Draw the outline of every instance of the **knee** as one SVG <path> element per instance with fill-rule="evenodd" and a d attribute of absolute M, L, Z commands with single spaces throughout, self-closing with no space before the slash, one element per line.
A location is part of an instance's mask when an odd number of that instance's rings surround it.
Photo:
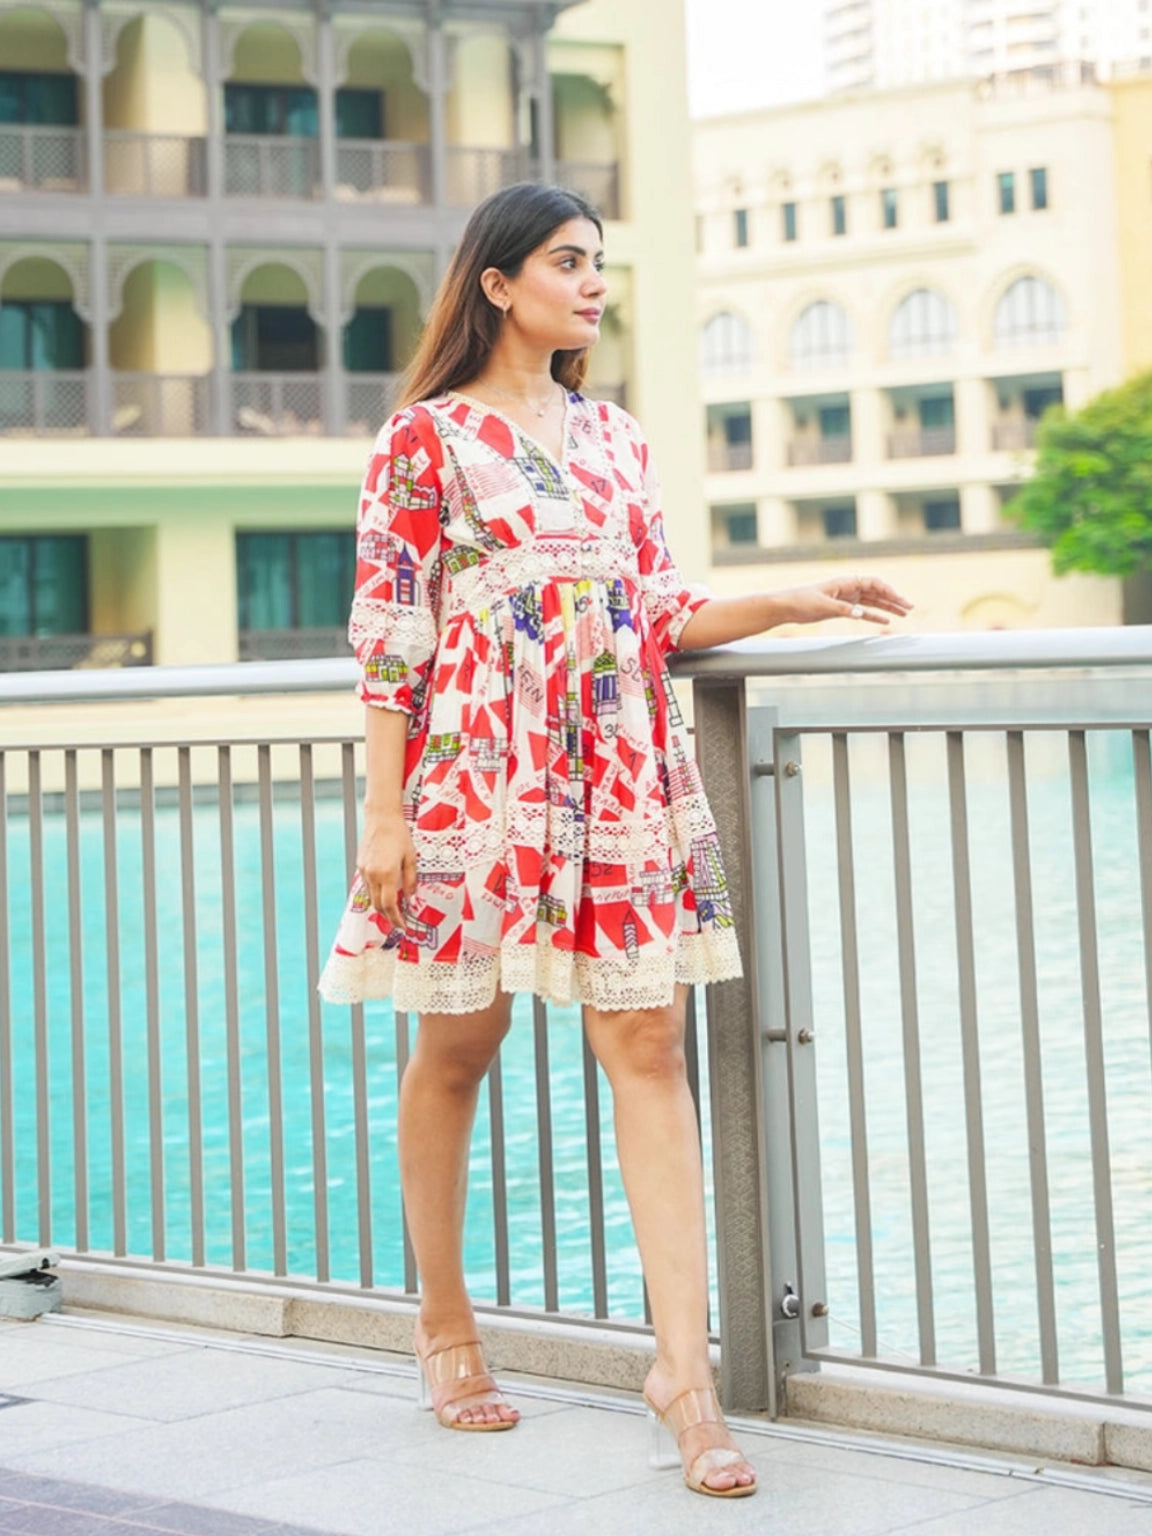
<path fill-rule="evenodd" d="M 613 1030 L 611 1041 L 601 1058 L 610 1079 L 637 1078 L 652 1082 L 679 1084 L 687 1076 L 683 1026 L 672 1009 L 624 1015 Z"/>

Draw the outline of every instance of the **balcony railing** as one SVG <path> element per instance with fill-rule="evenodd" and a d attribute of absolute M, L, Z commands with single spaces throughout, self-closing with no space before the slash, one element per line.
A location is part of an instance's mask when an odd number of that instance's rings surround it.
<path fill-rule="evenodd" d="M 90 431 L 89 375 L 83 370 L 1 370 L 0 375 L 0 434 L 39 436 L 63 436 L 84 435 Z"/>
<path fill-rule="evenodd" d="M 794 467 L 848 463 L 852 458 L 852 440 L 850 435 L 831 435 L 818 437 L 793 438 L 788 445 L 788 464 Z"/>
<path fill-rule="evenodd" d="M 121 130 L 106 130 L 104 137 L 104 169 L 106 190 L 112 194 L 148 197 L 200 197 L 206 194 L 206 161 L 207 141 L 202 137 L 134 132 Z"/>
<path fill-rule="evenodd" d="M 184 437 L 206 435 L 211 431 L 211 379 L 207 376 L 162 375 L 142 373 L 118 373 L 113 375 L 112 433 L 119 436 L 162 437 Z"/>
<path fill-rule="evenodd" d="M 750 442 L 740 443 L 730 443 L 722 441 L 711 441 L 708 446 L 708 468 L 710 472 L 744 471 L 753 468 L 753 446 Z"/>
<path fill-rule="evenodd" d="M 337 144 L 335 197 L 345 201 L 361 201 L 394 204 L 418 204 L 431 202 L 431 154 L 429 145 L 409 142 L 341 139 Z"/>
<path fill-rule="evenodd" d="M 528 151 L 520 148 L 505 149 L 450 145 L 447 149 L 446 165 L 447 181 L 447 200 L 450 204 L 469 207 L 491 194 L 519 181 L 536 179 L 539 166 Z"/>
<path fill-rule="evenodd" d="M 904 1375 L 1152 1410 L 1152 1333 L 1144 1300 L 1152 1259 L 1152 1199 L 1138 1154 L 1152 1117 L 1146 989 L 1152 984 L 1152 630 L 1088 630 L 779 642 L 676 657 L 674 675 L 694 680 L 696 750 L 717 822 L 747 976 L 707 990 L 709 1086 L 700 1106 L 715 1192 L 722 1394 L 730 1408 L 779 1410 L 827 1363 Z M 412 1300 L 417 1278 L 402 1226 L 391 1119 L 411 1044 L 410 1019 L 390 1008 L 321 1008 L 314 984 L 356 860 L 359 739 L 298 734 L 133 741 L 89 713 L 82 733 L 51 732 L 6 750 L 0 821 L 15 849 L 4 899 L 23 927 L 0 927 L 9 1022 L 0 1049 L 0 1241 L 99 1254 L 102 1267 L 156 1265 L 156 1276 L 207 1272 L 332 1297 L 375 1290 Z M 524 1000 L 493 1072 L 471 1169 L 478 1199 L 471 1267 L 485 1310 L 602 1318 L 638 1338 L 644 1331 L 642 1293 L 621 1192 L 603 1175 L 601 1082 L 574 1015 Z M 0 705 L 346 692 L 357 675 L 351 659 L 0 681 Z M 106 911 L 79 893 L 112 890 L 128 849 L 143 875 Z M 55 952 L 73 956 L 71 991 L 42 987 Z M 104 819 L 103 837 L 78 836 L 87 809 Z M 124 988 L 113 989 L 105 955 L 124 956 Z M 174 943 L 184 965 L 160 972 Z M 687 1058 L 698 1062 L 693 1012 Z"/>
<path fill-rule="evenodd" d="M 957 436 L 955 427 L 939 427 L 895 432 L 888 437 L 888 458 L 893 459 L 906 459 L 950 455 L 956 452 Z"/>
<path fill-rule="evenodd" d="M 298 136 L 246 135 L 228 134 L 224 142 L 225 190 L 227 196 L 281 199 L 313 199 L 321 194 L 319 148 L 316 139 Z"/>
<path fill-rule="evenodd" d="M 321 375 L 310 373 L 240 372 L 231 374 L 232 412 L 233 430 L 242 435 L 259 436 L 316 435 L 324 432 L 323 389 Z"/>
<path fill-rule="evenodd" d="M 992 445 L 996 451 L 1025 451 L 1036 447 L 1039 425 L 1038 420 L 1031 418 L 1015 419 L 994 423 L 992 429 Z"/>
<path fill-rule="evenodd" d="M 240 661 L 285 661 L 323 658 L 344 657 L 350 653 L 347 625 L 332 627 L 303 627 L 288 629 L 240 631 L 238 649 Z"/>
<path fill-rule="evenodd" d="M 45 636 L 0 636 L 0 672 L 38 672 L 74 669 L 101 669 L 150 666 L 152 662 L 152 634 L 147 632 L 134 634 L 68 634 Z"/>
<path fill-rule="evenodd" d="M 606 382 L 589 382 L 583 388 L 590 399 L 611 401 L 624 409 L 628 409 L 629 387 L 626 381 L 612 383 Z"/>
<path fill-rule="evenodd" d="M 374 436 L 393 411 L 400 378 L 399 373 L 373 374 L 345 374 L 346 429 L 351 436 Z"/>
<path fill-rule="evenodd" d="M 0 193 L 34 190 L 50 192 L 80 192 L 86 188 L 86 138 L 83 130 L 77 127 L 16 124 L 0 124 Z"/>
<path fill-rule="evenodd" d="M 621 217 L 620 179 L 619 166 L 617 162 L 590 162 L 559 160 L 555 167 L 555 177 L 557 184 L 578 193 L 594 206 L 605 219 L 615 220 Z"/>

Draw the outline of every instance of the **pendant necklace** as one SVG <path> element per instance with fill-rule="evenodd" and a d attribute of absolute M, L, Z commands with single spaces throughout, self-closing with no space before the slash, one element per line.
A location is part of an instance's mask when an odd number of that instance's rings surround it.
<path fill-rule="evenodd" d="M 532 401 L 488 383 L 488 389 L 499 397 L 513 402 L 533 412 L 537 418 L 543 418 L 555 399 L 555 393 L 550 394 L 544 405 L 539 407 Z"/>

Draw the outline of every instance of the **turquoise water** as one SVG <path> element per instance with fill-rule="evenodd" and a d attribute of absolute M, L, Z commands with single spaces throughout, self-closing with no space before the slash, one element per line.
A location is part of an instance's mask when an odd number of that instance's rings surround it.
<path fill-rule="evenodd" d="M 1102 1370 L 1074 872 L 1066 762 L 1056 741 L 1029 741 L 1031 833 L 1054 1257 L 1063 1379 L 1097 1386 Z M 1132 1390 L 1152 1391 L 1152 1086 L 1131 757 L 1124 738 L 1091 737 L 1092 804 L 1112 1171 L 1125 1362 Z M 1001 736 L 971 742 L 969 796 L 985 1143 L 987 1148 L 998 1367 L 1035 1379 L 1039 1370 L 1007 792 Z M 908 743 L 915 913 L 939 1362 L 957 1370 L 977 1368 L 946 766 L 942 739 L 911 736 Z M 888 788 L 883 744 L 864 736 L 852 740 L 854 822 L 873 1234 L 882 1354 L 918 1357 Z M 826 741 L 805 741 L 805 797 L 825 1240 L 832 1343 L 853 1351 L 859 1342 L 834 823 Z M 306 934 L 302 908 L 303 858 L 299 803 L 283 799 L 273 811 L 289 1273 L 316 1273 L 306 945 L 323 954 L 344 902 L 342 809 L 337 801 L 318 802 L 319 934 Z M 206 1260 L 232 1265 L 221 879 L 217 810 L 209 804 L 193 812 L 200 1081 L 205 1121 Z M 235 807 L 247 1269 L 272 1269 L 268 1093 L 259 827 L 255 805 Z M 156 812 L 166 1257 L 191 1260 L 184 952 L 177 812 Z M 125 1076 L 127 1252 L 152 1253 L 140 814 L 127 807 L 118 815 L 116 847 Z M 102 820 L 95 813 L 81 820 L 83 998 L 92 1250 L 112 1249 L 109 1036 Z M 76 1242 L 67 884 L 63 817 L 45 817 L 52 1239 L 66 1249 Z M 591 1312 L 592 1287 L 581 1041 L 576 1010 L 551 1010 L 550 1042 L 561 1309 Z M 513 1304 L 543 1305 L 532 1022 L 523 998 L 503 1058 Z M 16 1238 L 38 1240 L 28 823 L 17 815 L 8 823 L 16 1159 Z M 351 1040 L 348 1009 L 323 1008 L 323 1093 L 332 1279 L 359 1282 Z M 396 1040 L 391 1009 L 384 1003 L 365 1010 L 375 1284 L 404 1284 L 395 1142 Z M 634 1319 L 643 1312 L 640 1271 L 612 1151 L 609 1094 L 600 1080 L 610 1315 Z M 466 1246 L 470 1284 L 479 1298 L 496 1295 L 487 1100 L 483 1096 L 472 1163 Z"/>

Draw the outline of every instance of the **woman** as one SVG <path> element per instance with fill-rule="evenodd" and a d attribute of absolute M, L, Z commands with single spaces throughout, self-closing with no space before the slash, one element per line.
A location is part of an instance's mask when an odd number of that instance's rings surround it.
<path fill-rule="evenodd" d="M 415 1340 L 426 1401 L 446 1428 L 506 1431 L 519 1419 L 486 1372 L 463 1275 L 462 1240 L 468 1149 L 480 1083 L 509 1027 L 512 992 L 583 1004 L 586 1032 L 613 1089 L 618 1152 L 650 1297 L 657 1355 L 644 1387 L 650 1410 L 675 1435 L 691 1489 L 727 1498 L 755 1492 L 755 1475 L 731 1442 L 712 1389 L 706 1326 L 707 1280 L 701 1158 L 683 1053 L 686 987 L 741 974 L 710 814 L 663 665 L 668 649 L 711 647 L 779 625 L 853 615 L 880 624 L 909 606 L 881 581 L 834 581 L 785 593 L 718 600 L 682 583 L 664 542 L 657 483 L 642 434 L 627 413 L 578 394 L 605 305 L 601 220 L 584 200 L 563 190 L 524 184 L 496 193 L 474 212 L 437 297 L 397 412 L 383 429 L 370 460 L 359 506 L 357 587 L 350 624 L 367 714 L 365 823 L 355 884 L 320 988 L 333 1001 L 385 996 L 420 1014 L 417 1042 L 400 1090 L 399 1146 L 405 1208 L 423 1287 Z M 708 900 L 695 900 L 706 867 Z"/>

